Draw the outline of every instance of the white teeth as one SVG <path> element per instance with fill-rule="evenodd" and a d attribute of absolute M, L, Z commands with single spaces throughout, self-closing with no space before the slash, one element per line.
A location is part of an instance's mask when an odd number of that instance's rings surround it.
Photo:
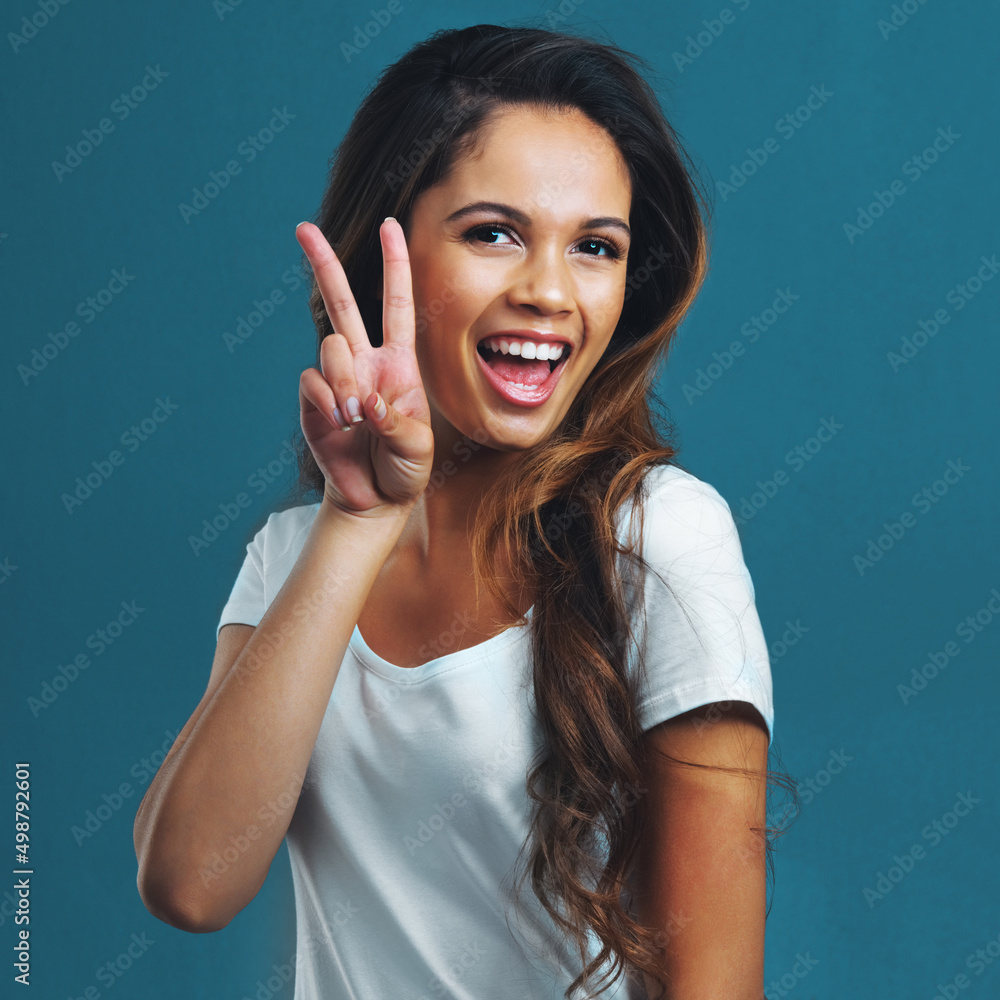
<path fill-rule="evenodd" d="M 494 352 L 500 352 L 529 359 L 548 360 L 557 360 L 562 356 L 565 345 L 553 343 L 535 343 L 527 341 L 508 340 L 501 338 L 489 338 L 482 343 Z"/>

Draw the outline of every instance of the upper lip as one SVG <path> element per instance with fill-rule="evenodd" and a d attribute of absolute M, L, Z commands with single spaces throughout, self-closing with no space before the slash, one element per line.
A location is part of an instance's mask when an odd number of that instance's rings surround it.
<path fill-rule="evenodd" d="M 574 345 L 570 338 L 560 334 L 547 332 L 542 332 L 529 329 L 511 329 L 492 332 L 480 338 L 477 344 L 494 337 L 517 338 L 547 343 L 558 343 L 566 345 L 572 349 Z"/>

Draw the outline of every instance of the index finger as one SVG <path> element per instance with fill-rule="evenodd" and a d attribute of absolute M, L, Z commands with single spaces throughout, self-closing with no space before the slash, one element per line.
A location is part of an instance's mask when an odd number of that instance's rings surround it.
<path fill-rule="evenodd" d="M 380 237 L 383 254 L 383 344 L 393 343 L 413 349 L 415 337 L 415 313 L 412 288 L 412 277 L 405 235 L 399 222 L 394 217 L 387 217 L 380 228 Z"/>
<path fill-rule="evenodd" d="M 308 257 L 333 331 L 344 336 L 354 354 L 372 345 L 342 265 L 320 228 L 313 223 L 303 222 L 296 227 L 296 238 Z"/>

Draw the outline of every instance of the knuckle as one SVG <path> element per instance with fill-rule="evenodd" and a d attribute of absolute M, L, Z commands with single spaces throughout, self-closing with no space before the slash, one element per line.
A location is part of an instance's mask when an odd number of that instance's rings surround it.
<path fill-rule="evenodd" d="M 349 373 L 341 372 L 329 379 L 331 386 L 338 398 L 346 398 L 351 395 L 358 395 L 357 390 L 356 383 Z"/>
<path fill-rule="evenodd" d="M 408 309 L 412 304 L 412 297 L 404 295 L 389 295 L 384 297 L 385 306 L 397 309 Z"/>
<path fill-rule="evenodd" d="M 328 311 L 340 314 L 350 310 L 354 304 L 353 300 L 350 296 L 338 294 L 334 294 L 325 299 Z"/>

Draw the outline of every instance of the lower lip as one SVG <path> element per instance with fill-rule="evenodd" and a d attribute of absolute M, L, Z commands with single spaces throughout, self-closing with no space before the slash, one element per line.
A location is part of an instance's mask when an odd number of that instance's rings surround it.
<path fill-rule="evenodd" d="M 551 371 L 547 379 L 535 389 L 522 389 L 500 377 L 486 362 L 477 350 L 475 355 L 486 378 L 502 398 L 513 404 L 524 407 L 536 407 L 545 402 L 552 394 L 568 360 L 568 355 Z"/>

